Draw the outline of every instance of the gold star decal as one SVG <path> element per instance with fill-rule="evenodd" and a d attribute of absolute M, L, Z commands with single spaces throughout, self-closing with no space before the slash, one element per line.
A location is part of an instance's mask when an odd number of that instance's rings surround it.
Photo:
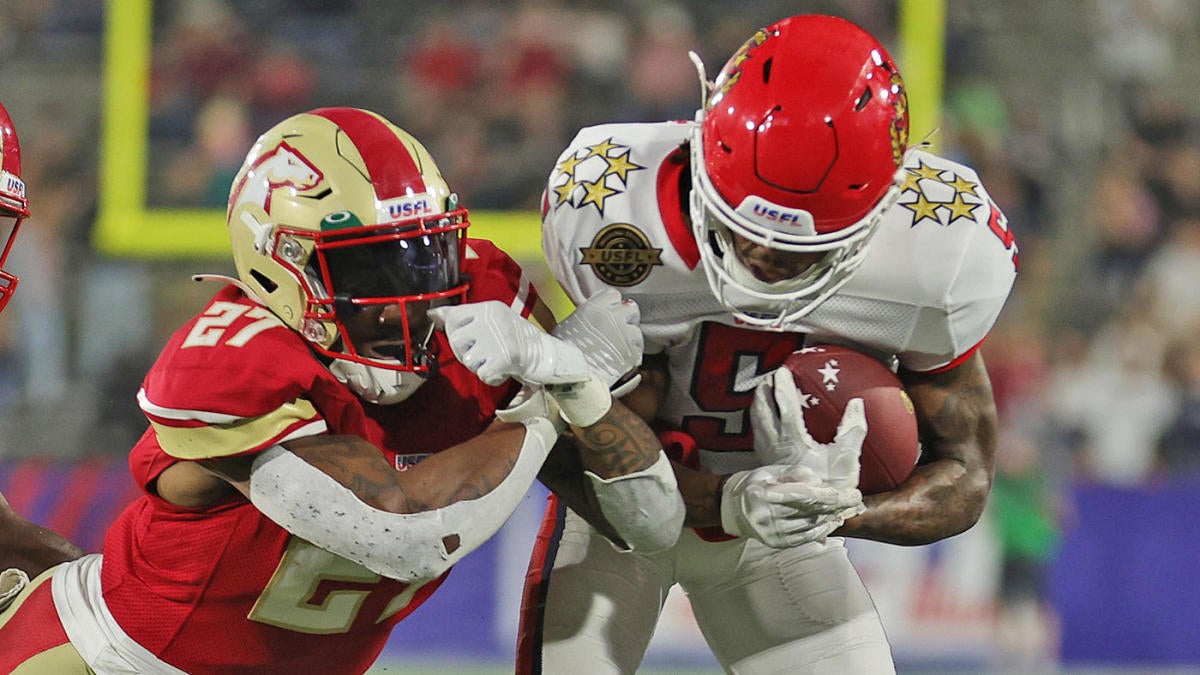
<path fill-rule="evenodd" d="M 582 183 L 584 190 L 584 195 L 578 206 L 585 206 L 592 203 L 601 212 L 603 212 L 604 200 L 616 193 L 618 191 L 607 186 L 603 179 L 594 182 L 586 181 Z"/>
<path fill-rule="evenodd" d="M 918 193 L 917 198 L 914 202 L 904 203 L 900 204 L 914 212 L 914 219 L 913 226 L 928 218 L 940 223 L 936 209 L 942 204 L 935 202 L 930 202 L 923 193 Z"/>
<path fill-rule="evenodd" d="M 907 191 L 920 191 L 919 181 L 922 177 L 910 169 L 906 171 L 901 188 L 902 192 Z"/>
<path fill-rule="evenodd" d="M 594 145 L 585 148 L 588 152 L 582 159 L 595 156 L 603 157 L 608 160 L 608 154 L 611 150 L 623 147 L 612 142 L 612 137 Z"/>
<path fill-rule="evenodd" d="M 913 193 L 917 197 L 912 201 L 900 204 L 914 213 L 913 227 L 927 219 L 947 227 L 959 219 L 975 220 L 975 210 L 983 205 L 983 203 L 966 201 L 963 196 L 978 197 L 977 190 L 979 185 L 954 174 L 948 170 L 942 170 L 926 165 L 922 160 L 916 168 L 907 168 L 902 185 L 903 194 Z M 953 198 L 948 201 L 930 199 L 920 183 L 924 179 L 929 179 L 953 189 Z M 948 215 L 947 222 L 942 222 L 942 208 Z M 926 183 L 925 187 L 933 187 Z"/>
<path fill-rule="evenodd" d="M 608 157 L 608 166 L 603 175 L 616 175 L 623 182 L 627 181 L 627 177 L 629 172 L 645 168 L 628 160 L 632 151 L 627 149 L 626 152 L 615 157 Z"/>
<path fill-rule="evenodd" d="M 920 178 L 928 178 L 941 181 L 941 170 L 936 169 L 925 165 L 924 162 L 920 162 L 918 167 L 914 169 L 908 169 L 909 173 L 915 174 Z"/>
<path fill-rule="evenodd" d="M 564 184 L 551 188 L 557 197 L 556 205 L 569 200 L 572 193 L 578 185 L 575 181 L 573 176 L 567 175 L 567 180 Z"/>
<path fill-rule="evenodd" d="M 607 198 L 624 193 L 628 186 L 629 176 L 632 172 L 647 168 L 632 161 L 630 147 L 616 142 L 610 137 L 595 144 L 579 148 L 561 160 L 556 167 L 556 172 L 549 189 L 556 196 L 555 208 L 567 203 L 577 209 L 593 204 L 603 215 Z"/>
<path fill-rule="evenodd" d="M 971 203 L 963 201 L 963 194 L 956 192 L 952 201 L 942 204 L 949 210 L 950 216 L 950 222 L 960 218 L 974 219 L 973 211 L 982 206 L 982 203 Z"/>
<path fill-rule="evenodd" d="M 574 153 L 561 161 L 557 167 L 559 171 L 570 176 L 574 171 L 577 165 L 582 161 Z"/>
<path fill-rule="evenodd" d="M 977 186 L 976 184 L 961 177 L 955 177 L 954 180 L 946 182 L 946 184 L 953 188 L 958 195 L 969 195 L 974 197 L 978 197 L 976 190 Z"/>

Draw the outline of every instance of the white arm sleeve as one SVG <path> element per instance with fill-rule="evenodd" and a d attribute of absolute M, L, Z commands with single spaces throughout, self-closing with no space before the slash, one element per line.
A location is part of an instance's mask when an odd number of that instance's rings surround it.
<path fill-rule="evenodd" d="M 671 465 L 665 454 L 660 449 L 658 460 L 647 469 L 609 479 L 602 478 L 589 471 L 584 471 L 594 489 L 601 511 L 605 518 L 631 550 L 647 554 L 673 547 L 679 536 L 684 522 L 685 508 Z"/>
<path fill-rule="evenodd" d="M 250 500 L 256 508 L 287 531 L 333 553 L 353 561 L 385 577 L 407 582 L 436 578 L 492 536 L 503 525 L 529 489 L 558 435 L 551 423 L 544 418 L 525 419 L 525 437 L 517 461 L 503 481 L 485 495 L 434 510 L 407 514 L 397 514 L 370 507 L 331 477 L 279 445 L 260 453 L 253 462 L 250 480 Z M 447 551 L 446 538 L 458 537 L 457 549 Z"/>

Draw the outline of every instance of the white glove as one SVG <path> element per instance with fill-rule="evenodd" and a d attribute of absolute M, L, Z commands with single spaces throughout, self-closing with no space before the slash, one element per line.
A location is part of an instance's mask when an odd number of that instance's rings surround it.
<path fill-rule="evenodd" d="M 557 433 L 561 434 L 565 429 L 565 422 L 562 418 L 559 405 L 555 400 L 543 387 L 525 385 L 516 395 L 506 408 L 496 410 L 496 417 L 502 421 L 512 423 L 520 423 L 534 417 L 540 417 L 548 419 L 554 426 Z"/>
<path fill-rule="evenodd" d="M 437 328 L 445 331 L 455 357 L 489 385 L 498 385 L 511 377 L 527 384 L 570 384 L 588 381 L 591 376 L 584 355 L 578 347 L 541 331 L 509 306 L 497 300 L 430 309 L 429 314 Z"/>
<path fill-rule="evenodd" d="M 733 474 L 723 485 L 720 513 L 722 527 L 728 534 L 756 539 L 773 548 L 785 548 L 822 540 L 843 524 L 847 514 L 862 506 L 861 495 L 857 489 L 838 489 L 819 479 L 811 470 L 801 466 L 775 464 Z"/>
<path fill-rule="evenodd" d="M 818 477 L 839 488 L 856 488 L 859 481 L 861 448 L 868 432 L 862 399 L 855 398 L 848 401 L 833 441 L 827 444 L 817 443 L 809 433 L 804 422 L 803 409 L 791 371 L 780 367 L 763 380 L 756 389 L 751 412 L 751 422 L 755 440 L 755 453 L 763 464 L 800 465 L 812 470 Z"/>
<path fill-rule="evenodd" d="M 640 312 L 637 304 L 631 300 L 624 299 L 616 289 L 606 288 L 589 298 L 581 304 L 553 330 L 552 334 L 580 348 L 592 372 L 596 375 L 610 388 L 624 376 L 639 366 L 642 359 L 644 339 L 639 326 Z"/>
<path fill-rule="evenodd" d="M 0 612 L 3 612 L 13 601 L 29 582 L 29 577 L 23 570 L 15 568 L 10 568 L 0 572 Z"/>

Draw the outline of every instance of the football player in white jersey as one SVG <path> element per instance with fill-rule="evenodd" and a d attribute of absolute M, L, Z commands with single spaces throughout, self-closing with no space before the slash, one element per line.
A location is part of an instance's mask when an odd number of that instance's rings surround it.
<path fill-rule="evenodd" d="M 36 574 L 53 565 L 79 556 L 83 551 L 60 536 L 20 516 L 13 510 L 4 496 L 0 493 L 0 571 L 0 610 L 11 600 L 25 583 L 27 573 Z M 17 287 L 18 278 L 4 268 L 21 224 L 29 215 L 25 184 L 22 179 L 20 143 L 12 119 L 4 106 L 0 103 L 0 243 L 3 247 L 0 251 L 0 312 L 4 309 Z"/>
<path fill-rule="evenodd" d="M 992 481 L 997 411 L 979 346 L 996 320 L 1016 278 L 1017 250 L 1005 219 L 971 168 L 908 145 L 908 103 L 899 70 L 881 43 L 847 20 L 823 16 L 795 16 L 758 31 L 704 88 L 704 102 L 694 122 L 615 124 L 584 128 L 558 158 L 543 200 L 543 244 L 554 275 L 577 303 L 609 287 L 639 304 L 645 344 L 641 386 L 624 401 L 646 412 L 680 453 L 673 459 L 690 526 L 670 550 L 649 554 L 619 552 L 578 517 L 552 499 L 527 577 L 518 656 L 518 672 L 632 673 L 638 669 L 670 587 L 680 584 L 714 655 L 729 673 L 894 672 L 890 648 L 877 612 L 843 547 L 843 535 L 903 545 L 927 544 L 967 530 L 979 519 Z M 798 401 L 776 386 L 780 410 L 764 417 L 755 388 L 795 350 L 818 342 L 841 342 L 894 360 L 917 410 L 923 453 L 919 466 L 900 486 L 839 510 L 806 507 L 797 496 L 823 487 L 854 491 L 865 420 L 849 408 L 834 443 L 817 447 L 804 437 Z M 827 458 L 831 469 L 784 472 L 762 459 L 820 467 Z"/>

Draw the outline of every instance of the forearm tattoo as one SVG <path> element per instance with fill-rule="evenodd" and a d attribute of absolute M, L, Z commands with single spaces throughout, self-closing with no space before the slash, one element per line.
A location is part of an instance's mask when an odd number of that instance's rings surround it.
<path fill-rule="evenodd" d="M 395 470 L 380 451 L 365 440 L 349 436 L 324 435 L 305 438 L 303 444 L 288 443 L 289 449 L 306 461 L 327 474 L 336 481 L 351 490 L 363 501 L 374 506 L 379 506 L 384 497 L 396 487 Z"/>
<path fill-rule="evenodd" d="M 661 445 L 655 435 L 643 421 L 627 408 L 615 401 L 612 409 L 599 421 L 590 427 L 574 429 L 581 452 L 584 467 L 601 477 L 608 478 L 646 469 L 657 461 Z"/>
<path fill-rule="evenodd" d="M 996 439 L 996 412 L 991 386 L 980 355 L 949 371 L 933 375 L 908 375 L 905 384 L 917 410 L 923 453 L 921 463 L 901 486 L 895 490 L 865 498 L 870 510 L 848 523 L 842 534 L 904 545 L 919 545 L 934 542 L 969 529 L 981 515 L 992 480 Z"/>
<path fill-rule="evenodd" d="M 514 432 L 496 434 L 496 443 L 475 443 L 431 456 L 411 471 L 411 480 L 401 480 L 396 469 L 384 454 L 366 440 L 349 436 L 318 436 L 305 439 L 303 444 L 289 443 L 289 449 L 355 493 L 362 501 L 375 507 L 399 513 L 410 513 L 446 507 L 456 502 L 478 498 L 488 493 L 504 480 L 514 466 L 520 447 L 519 441 L 508 448 L 507 440 L 520 438 L 521 429 Z M 424 478 L 433 474 L 437 478 Z"/>
<path fill-rule="evenodd" d="M 446 493 L 429 495 L 425 502 L 414 506 L 417 511 L 444 507 L 457 502 L 480 498 L 495 489 L 511 472 L 516 462 L 515 453 L 514 456 L 506 459 L 494 458 L 485 463 L 479 463 L 476 471 L 461 476 L 462 480 L 456 484 L 456 489 Z M 410 494 L 409 499 L 411 504 L 414 500 Z"/>

